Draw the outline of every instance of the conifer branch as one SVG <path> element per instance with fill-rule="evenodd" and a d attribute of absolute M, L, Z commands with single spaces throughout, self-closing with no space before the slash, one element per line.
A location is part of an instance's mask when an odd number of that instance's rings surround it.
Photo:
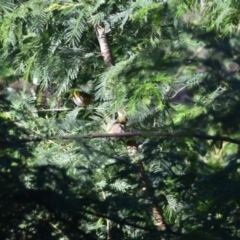
<path fill-rule="evenodd" d="M 49 137 L 40 137 L 36 138 L 32 137 L 25 138 L 4 140 L 0 140 L 0 143 L 5 143 L 9 142 L 10 143 L 17 142 L 21 143 L 28 142 L 35 142 L 47 140 L 79 140 L 87 138 L 91 139 L 92 138 L 112 138 L 133 137 L 137 136 L 146 137 L 153 137 L 153 136 L 157 137 L 162 137 L 183 138 L 196 138 L 200 139 L 209 140 L 223 141 L 236 144 L 240 144 L 240 139 L 236 139 L 224 136 L 218 135 L 210 135 L 198 133 L 188 134 L 190 133 L 180 132 L 151 132 L 137 131 L 135 132 L 113 133 L 96 133 L 84 135 L 64 136 L 55 137 L 57 136 Z"/>

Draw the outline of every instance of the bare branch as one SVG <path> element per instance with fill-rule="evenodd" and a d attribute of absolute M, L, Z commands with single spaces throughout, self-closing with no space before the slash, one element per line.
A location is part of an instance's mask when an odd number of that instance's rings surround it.
<path fill-rule="evenodd" d="M 37 111 L 40 112 L 52 112 L 63 111 L 67 111 L 74 110 L 74 108 L 54 108 L 52 109 L 41 109 Z M 91 110 L 105 110 L 105 108 L 95 107 L 89 107 L 86 109 Z M 76 107 L 79 109 L 84 109 L 84 110 L 87 108 L 83 107 Z"/>
<path fill-rule="evenodd" d="M 172 99 L 180 92 L 188 86 L 185 86 L 179 89 L 179 90 L 174 93 L 175 94 L 171 96 L 171 100 Z"/>
<path fill-rule="evenodd" d="M 236 144 L 240 144 L 240 140 L 238 139 L 234 139 L 229 137 L 217 135 L 210 135 L 198 133 L 194 133 L 192 134 L 184 132 L 165 132 L 167 133 L 159 132 L 149 132 L 137 131 L 135 132 L 113 133 L 97 133 L 85 135 L 66 136 L 54 137 L 41 137 L 35 138 L 33 137 L 8 140 L 0 140 L 0 143 L 15 142 L 23 143 L 26 142 L 35 142 L 47 140 L 80 140 L 86 138 L 112 138 L 133 137 L 137 136 L 148 137 L 155 136 L 162 137 L 183 138 L 195 138 L 208 140 L 212 140 L 223 141 L 232 143 Z"/>
<path fill-rule="evenodd" d="M 105 64 L 110 67 L 115 65 L 113 57 L 110 46 L 108 41 L 108 37 L 103 24 L 100 24 L 95 27 L 95 29 L 96 35 L 98 40 L 101 51 L 101 54 L 103 58 Z"/>

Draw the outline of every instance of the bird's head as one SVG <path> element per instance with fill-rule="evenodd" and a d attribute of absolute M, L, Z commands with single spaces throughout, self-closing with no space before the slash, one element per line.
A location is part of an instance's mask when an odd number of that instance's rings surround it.
<path fill-rule="evenodd" d="M 126 115 L 126 114 L 125 110 L 118 110 L 117 112 L 116 121 L 121 124 L 126 124 L 128 119 Z"/>

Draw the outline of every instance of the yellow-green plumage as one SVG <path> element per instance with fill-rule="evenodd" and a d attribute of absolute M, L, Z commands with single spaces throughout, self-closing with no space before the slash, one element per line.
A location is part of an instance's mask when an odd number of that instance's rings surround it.
<path fill-rule="evenodd" d="M 116 120 L 111 124 L 111 127 L 110 127 L 108 132 L 111 133 L 124 133 L 125 131 L 125 126 L 127 122 L 127 118 L 122 112 L 118 111 L 117 114 Z"/>
<path fill-rule="evenodd" d="M 90 104 L 92 100 L 92 95 L 81 91 L 74 91 L 71 95 L 71 97 L 74 102 L 77 106 L 85 106 L 85 107 L 89 105 L 90 105 Z"/>
<path fill-rule="evenodd" d="M 117 117 L 116 122 L 124 125 L 126 124 L 128 119 L 127 120 L 126 114 L 125 116 L 122 112 L 118 111 L 117 113 Z"/>

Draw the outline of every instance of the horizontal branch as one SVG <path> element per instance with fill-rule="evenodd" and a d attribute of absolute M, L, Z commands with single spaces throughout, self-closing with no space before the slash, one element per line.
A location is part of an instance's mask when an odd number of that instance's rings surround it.
<path fill-rule="evenodd" d="M 41 109 L 37 111 L 40 112 L 52 112 L 65 111 L 69 111 L 74 109 L 72 108 L 54 108 L 52 109 Z"/>
<path fill-rule="evenodd" d="M 87 138 L 91 139 L 94 138 L 114 138 L 133 137 L 140 136 L 145 137 L 149 137 L 153 136 L 160 137 L 184 138 L 195 138 L 207 140 L 212 140 L 223 141 L 232 143 L 236 144 L 240 144 L 240 140 L 238 139 L 234 139 L 229 137 L 217 135 L 211 135 L 196 133 L 191 134 L 183 132 L 165 132 L 167 133 L 159 132 L 151 132 L 137 131 L 135 132 L 113 133 L 97 133 L 85 135 L 66 136 L 54 137 L 40 137 L 36 138 L 32 137 L 19 139 L 9 140 L 1 140 L 0 143 L 13 142 L 22 142 L 20 143 L 29 142 L 34 142 L 48 140 L 79 140 Z"/>
<path fill-rule="evenodd" d="M 84 110 L 87 108 L 83 107 L 77 107 L 73 108 L 61 108 L 45 109 L 41 109 L 37 111 L 40 112 L 54 112 L 63 111 L 67 111 L 74 110 L 76 108 L 80 109 L 84 109 Z M 92 107 L 94 108 L 89 107 L 86 109 L 91 110 L 106 110 L 103 108 L 98 108 Z"/>

